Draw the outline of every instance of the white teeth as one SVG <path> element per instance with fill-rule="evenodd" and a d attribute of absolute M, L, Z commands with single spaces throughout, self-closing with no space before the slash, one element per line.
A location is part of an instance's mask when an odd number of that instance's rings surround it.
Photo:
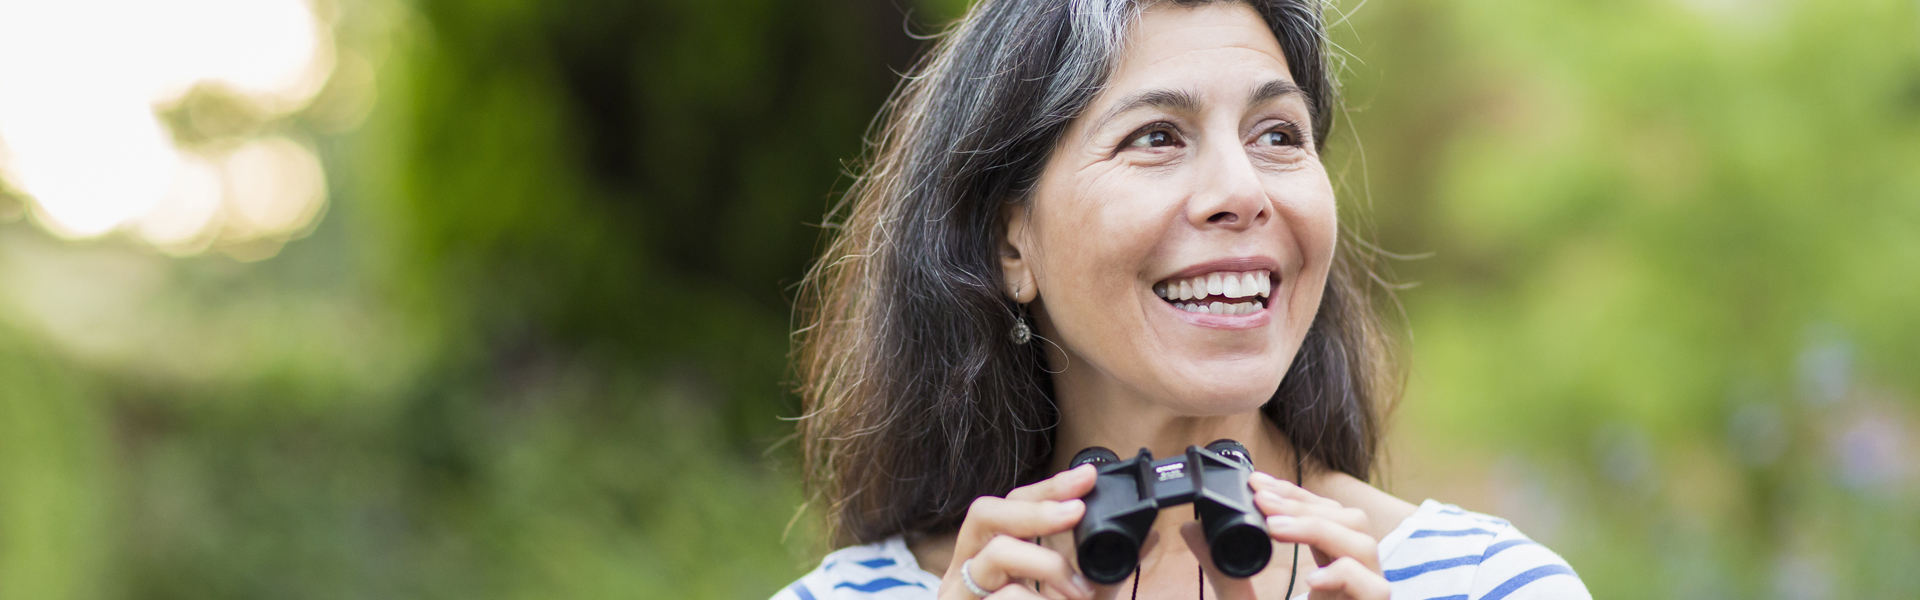
<path fill-rule="evenodd" d="M 1252 314 L 1260 309 L 1259 303 L 1250 302 L 1229 304 L 1220 302 L 1206 303 L 1183 303 L 1175 302 L 1174 306 L 1179 309 L 1190 313 L 1222 315 L 1243 315 Z"/>
<path fill-rule="evenodd" d="M 1185 280 L 1165 282 L 1154 287 L 1155 294 L 1182 309 L 1193 313 L 1233 315 L 1250 314 L 1263 309 L 1259 301 L 1230 303 L 1222 302 L 1184 302 L 1215 296 L 1231 299 L 1248 298 L 1266 298 L 1271 296 L 1273 286 L 1271 272 L 1261 270 L 1238 273 L 1214 273 Z"/>

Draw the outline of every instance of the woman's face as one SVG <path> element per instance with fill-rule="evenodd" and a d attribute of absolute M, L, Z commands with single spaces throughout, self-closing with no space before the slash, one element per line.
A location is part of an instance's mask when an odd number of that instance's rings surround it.
<path fill-rule="evenodd" d="M 1306 99 L 1294 82 L 1275 38 L 1251 7 L 1225 1 L 1188 9 L 1159 3 L 1141 15 L 1109 85 L 1070 126 L 1052 153 L 1029 203 L 1009 209 L 1003 260 L 1011 286 L 1029 286 L 1016 298 L 1032 299 L 1040 332 L 1059 347 L 1051 355 L 1057 391 L 1066 394 L 1125 395 L 1150 400 L 1184 415 L 1225 415 L 1254 410 L 1273 395 L 1316 314 L 1336 242 L 1335 198 L 1313 140 Z"/>

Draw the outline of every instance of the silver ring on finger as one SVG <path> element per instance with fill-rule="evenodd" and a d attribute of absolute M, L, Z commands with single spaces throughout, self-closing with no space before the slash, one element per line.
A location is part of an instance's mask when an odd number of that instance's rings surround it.
<path fill-rule="evenodd" d="M 974 581 L 970 568 L 972 559 L 970 558 L 961 565 L 962 582 L 970 592 L 981 598 L 985 598 L 992 593 L 984 589 Z"/>

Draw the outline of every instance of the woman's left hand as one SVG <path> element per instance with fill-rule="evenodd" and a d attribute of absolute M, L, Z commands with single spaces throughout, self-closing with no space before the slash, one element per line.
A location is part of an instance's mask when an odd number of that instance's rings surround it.
<path fill-rule="evenodd" d="M 1369 519 L 1365 512 L 1314 494 L 1290 482 L 1257 472 L 1250 479 L 1257 507 L 1267 516 L 1270 536 L 1278 542 L 1308 545 L 1319 569 L 1300 577 L 1306 584 L 1287 593 L 1295 596 L 1301 589 L 1311 589 L 1311 600 L 1388 600 L 1391 590 L 1379 565 L 1377 540 L 1368 533 Z M 1251 578 L 1241 579 L 1228 577 L 1215 570 L 1199 527 L 1195 523 L 1183 529 L 1183 536 L 1198 557 L 1219 598 L 1223 600 L 1253 600 L 1256 596 Z M 1292 553 L 1277 552 L 1267 569 L 1286 568 Z"/>

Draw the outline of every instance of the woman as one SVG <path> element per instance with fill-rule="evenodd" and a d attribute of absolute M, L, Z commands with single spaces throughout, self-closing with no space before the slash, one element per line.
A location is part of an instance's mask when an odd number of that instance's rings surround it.
<path fill-rule="evenodd" d="M 872 160 L 836 216 L 837 234 L 808 281 L 797 356 L 807 414 L 802 422 L 810 479 L 839 550 L 776 599 L 897 598 L 1278 598 L 1587 598 L 1586 590 L 1565 563 L 1500 520 L 1431 501 L 1416 506 L 1369 486 L 1386 386 L 1385 349 L 1357 262 L 1338 242 L 1337 207 L 1320 152 L 1331 124 L 1335 93 L 1317 1 L 981 0 L 903 85 L 881 118 Z M 1216 572 L 1187 507 L 1169 508 L 1155 521 L 1133 577 L 1116 585 L 1094 586 L 1075 571 L 1072 533 L 1094 481 L 1093 467 L 1066 468 L 1076 450 L 1096 446 L 1168 456 L 1224 437 L 1244 443 L 1258 472 L 1250 483 L 1273 540 L 1273 564 L 1250 578 Z"/>

